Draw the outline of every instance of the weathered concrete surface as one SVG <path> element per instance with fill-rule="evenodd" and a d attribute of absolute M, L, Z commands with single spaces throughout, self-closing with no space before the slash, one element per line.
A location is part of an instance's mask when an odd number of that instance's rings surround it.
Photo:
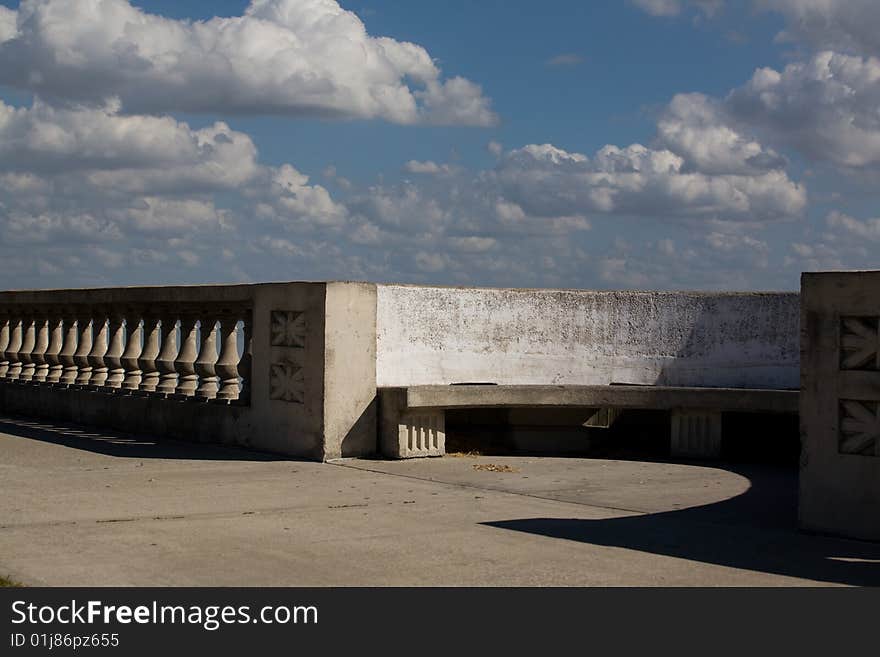
<path fill-rule="evenodd" d="M 802 275 L 802 366 L 801 417 L 802 451 L 800 482 L 800 524 L 806 529 L 871 540 L 880 541 L 880 364 L 880 271 L 856 272 L 806 273 Z"/>
<path fill-rule="evenodd" d="M 382 387 L 461 383 L 606 385 L 612 383 L 796 389 L 799 384 L 798 341 L 799 301 L 796 293 L 596 292 L 592 291 L 453 288 L 382 285 L 378 286 L 377 329 L 377 384 Z"/>
<path fill-rule="evenodd" d="M 487 407 L 500 408 L 571 407 L 594 408 L 637 408 L 667 410 L 679 408 L 739 411 L 796 413 L 798 409 L 798 391 L 777 390 L 635 386 L 593 386 L 559 385 L 555 386 L 487 385 L 474 386 L 462 385 L 458 386 L 417 386 L 406 389 L 407 406 L 411 408 L 476 408 Z"/>
<path fill-rule="evenodd" d="M 740 469 L 626 461 L 484 457 L 392 462 L 357 460 L 332 464 L 279 460 L 254 452 L 171 442 L 133 441 L 122 436 L 79 430 L 45 430 L 31 424 L 4 422 L 0 430 L 0 572 L 28 584 L 81 585 L 743 585 L 880 584 L 880 545 L 797 534 L 795 530 L 795 473 L 763 468 Z M 512 472 L 482 470 L 492 464 L 511 468 Z"/>

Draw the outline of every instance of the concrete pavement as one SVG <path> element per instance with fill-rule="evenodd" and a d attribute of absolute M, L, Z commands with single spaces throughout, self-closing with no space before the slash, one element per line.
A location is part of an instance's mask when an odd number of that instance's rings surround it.
<path fill-rule="evenodd" d="M 799 534 L 795 528 L 797 472 L 769 466 L 736 466 L 586 459 L 484 456 L 410 461 L 347 460 L 326 464 L 286 460 L 255 452 L 167 441 L 153 441 L 75 428 L 7 418 L 0 420 L 0 573 L 29 585 L 325 586 L 330 585 L 769 585 L 880 584 L 880 545 Z"/>

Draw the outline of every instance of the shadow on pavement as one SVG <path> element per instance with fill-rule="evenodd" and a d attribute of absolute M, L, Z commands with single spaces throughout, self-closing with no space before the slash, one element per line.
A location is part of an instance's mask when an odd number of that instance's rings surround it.
<path fill-rule="evenodd" d="M 797 529 L 797 479 L 794 472 L 786 475 L 772 469 L 740 467 L 725 468 L 749 478 L 752 486 L 743 494 L 717 503 L 681 510 L 606 519 L 525 518 L 483 523 L 488 526 L 595 545 L 613 546 L 735 568 L 832 583 L 866 586 L 880 586 L 880 544 L 800 533 Z"/>
<path fill-rule="evenodd" d="M 229 446 L 185 442 L 124 434 L 110 431 L 102 431 L 79 426 L 7 417 L 0 420 L 0 433 L 36 440 L 115 457 L 154 459 L 228 460 L 233 461 L 269 461 L 292 460 L 285 457 Z"/>

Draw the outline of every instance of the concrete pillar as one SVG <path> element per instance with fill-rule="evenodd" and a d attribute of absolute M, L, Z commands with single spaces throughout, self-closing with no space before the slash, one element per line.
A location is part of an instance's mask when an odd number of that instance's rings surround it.
<path fill-rule="evenodd" d="M 141 372 L 141 378 L 138 389 L 142 392 L 155 392 L 159 381 L 160 374 L 157 368 L 156 361 L 159 353 L 161 337 L 160 318 L 154 315 L 143 318 L 143 337 L 144 341 L 142 350 L 137 362 Z"/>
<path fill-rule="evenodd" d="M 78 340 L 77 349 L 73 356 L 74 361 L 77 367 L 76 385 L 87 385 L 91 379 L 92 371 L 92 367 L 89 362 L 88 355 L 91 350 L 93 342 L 92 327 L 92 316 L 85 311 L 80 311 L 77 317 Z"/>
<path fill-rule="evenodd" d="M 36 382 L 42 382 L 46 381 L 49 371 L 49 363 L 47 362 L 46 355 L 49 345 L 50 336 L 49 319 L 44 309 L 37 316 L 35 323 L 36 337 L 34 348 L 31 355 L 31 359 L 34 365 L 34 371 L 32 380 Z"/>
<path fill-rule="evenodd" d="M 717 459 L 721 457 L 722 437 L 722 412 L 716 411 L 694 410 L 683 409 L 671 411 L 671 456 L 676 457 L 706 459 Z"/>
<path fill-rule="evenodd" d="M 19 357 L 19 351 L 22 345 L 22 321 L 20 317 L 16 315 L 14 308 L 10 326 L 10 338 L 8 346 L 5 352 L 5 357 L 8 362 L 8 369 L 5 377 L 10 380 L 18 380 L 22 367 L 22 363 Z"/>
<path fill-rule="evenodd" d="M 126 390 L 138 390 L 143 375 L 138 360 L 143 349 L 143 339 L 144 333 L 139 314 L 130 309 L 126 314 L 126 326 L 127 340 L 124 352 L 121 357 L 120 362 L 124 370 L 124 377 L 121 387 Z"/>
<path fill-rule="evenodd" d="M 76 362 L 75 356 L 78 346 L 79 327 L 72 310 L 66 309 L 65 313 L 64 328 L 64 339 L 62 349 L 59 354 L 59 361 L 62 367 L 62 373 L 58 383 L 65 385 L 70 385 L 74 384 L 78 375 L 78 366 Z"/>
<path fill-rule="evenodd" d="M 441 456 L 445 455 L 445 413 L 443 409 L 406 409 L 406 390 L 401 388 L 381 389 L 379 397 L 380 435 L 380 445 L 381 453 L 388 458 L 401 459 L 422 457 Z"/>
<path fill-rule="evenodd" d="M 57 308 L 50 309 L 48 320 L 49 342 L 46 350 L 45 357 L 48 368 L 46 375 L 45 382 L 52 384 L 59 383 L 63 373 L 64 367 L 59 357 L 63 347 L 65 333 L 64 332 L 63 316 L 61 310 Z"/>
<path fill-rule="evenodd" d="M 198 333 L 197 318 L 194 314 L 181 317 L 180 324 L 181 346 L 175 365 L 179 377 L 175 393 L 184 396 L 193 396 L 198 386 L 198 378 L 195 367 L 198 349 Z"/>
<path fill-rule="evenodd" d="M 107 312 L 103 309 L 96 309 L 95 315 L 93 321 L 93 340 L 92 347 L 87 357 L 89 364 L 92 368 L 92 375 L 89 381 L 90 385 L 100 387 L 104 385 L 108 377 L 108 368 L 104 359 L 108 349 L 108 329 Z"/>
<path fill-rule="evenodd" d="M 113 312 L 110 316 L 108 325 L 109 337 L 108 348 L 103 360 L 107 368 L 107 377 L 105 383 L 107 387 L 115 389 L 121 388 L 125 378 L 125 369 L 122 363 L 122 356 L 124 352 L 124 318 L 120 312 Z"/>
<path fill-rule="evenodd" d="M 32 354 L 36 343 L 36 321 L 32 312 L 23 320 L 23 332 L 22 345 L 19 351 L 19 359 L 22 364 L 21 370 L 19 376 L 19 380 L 24 381 L 32 381 L 35 370 L 35 365 L 32 358 Z"/>
<path fill-rule="evenodd" d="M 177 319 L 173 313 L 167 311 L 162 315 L 161 326 L 161 349 L 155 361 L 159 374 L 159 378 L 156 392 L 173 395 L 176 389 L 178 376 L 175 366 L 175 362 L 178 356 Z"/>
<path fill-rule="evenodd" d="M 215 364 L 215 370 L 219 378 L 219 389 L 216 395 L 218 399 L 234 400 L 238 398 L 239 390 L 238 370 L 237 331 L 238 318 L 233 315 L 227 315 L 220 318 L 221 351 Z"/>
<path fill-rule="evenodd" d="M 214 367 L 217 357 L 217 323 L 213 315 L 203 315 L 204 319 L 200 322 L 201 342 L 199 353 L 194 366 L 199 378 L 199 385 L 195 392 L 196 397 L 204 399 L 212 399 L 216 397 L 219 386 L 219 378 L 216 374 Z"/>
<path fill-rule="evenodd" d="M 5 378 L 9 367 L 9 362 L 5 355 L 5 351 L 9 345 L 10 339 L 10 319 L 8 313 L 5 309 L 0 309 L 0 378 Z"/>

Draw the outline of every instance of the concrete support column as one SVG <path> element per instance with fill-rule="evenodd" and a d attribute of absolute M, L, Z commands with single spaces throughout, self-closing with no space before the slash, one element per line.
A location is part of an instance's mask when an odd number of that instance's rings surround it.
<path fill-rule="evenodd" d="M 237 345 L 237 327 L 238 319 L 236 315 L 227 315 L 220 318 L 220 328 L 221 350 L 215 365 L 215 370 L 220 379 L 218 391 L 216 397 L 220 399 L 238 399 L 239 393 L 238 365 L 239 359 Z"/>
<path fill-rule="evenodd" d="M 130 308 L 126 314 L 126 324 L 127 340 L 125 349 L 120 360 L 122 366 L 124 370 L 124 377 L 121 387 L 126 390 L 137 390 L 141 382 L 142 374 L 138 360 L 143 349 L 143 340 L 144 332 L 139 314 Z"/>
<path fill-rule="evenodd" d="M 64 339 L 64 333 L 63 316 L 61 310 L 57 308 L 51 308 L 48 314 L 48 324 L 49 342 L 45 354 L 45 359 L 47 366 L 45 381 L 51 384 L 59 383 L 62 376 L 64 367 L 60 360 L 60 354 L 63 347 Z"/>
<path fill-rule="evenodd" d="M 443 409 L 431 409 L 421 408 L 409 411 L 406 406 L 406 389 L 382 389 L 380 393 L 380 448 L 383 455 L 389 458 L 401 459 L 434 456 L 443 456 L 445 452 L 445 413 Z"/>
<path fill-rule="evenodd" d="M 156 316 L 148 316 L 143 318 L 143 348 L 137 361 L 141 372 L 141 378 L 138 390 L 146 392 L 155 392 L 159 381 L 159 373 L 156 362 L 159 353 L 161 338 L 160 318 Z"/>
<path fill-rule="evenodd" d="M 16 314 L 17 309 L 14 309 L 10 324 L 10 340 L 7 348 L 5 352 L 5 357 L 8 362 L 8 368 L 6 378 L 12 380 L 17 380 L 20 375 L 22 367 L 22 363 L 19 357 L 19 352 L 22 345 L 22 321 L 19 315 Z"/>
<path fill-rule="evenodd" d="M 91 315 L 81 311 L 77 318 L 78 336 L 78 345 L 74 356 L 74 360 L 77 366 L 77 375 L 75 383 L 78 385 L 88 385 L 91 379 L 92 373 L 92 366 L 89 361 L 88 356 L 91 351 L 93 343 L 92 324 Z"/>
<path fill-rule="evenodd" d="M 50 333 L 48 316 L 45 310 L 40 311 L 35 320 L 36 339 L 31 358 L 34 365 L 34 371 L 32 380 L 36 382 L 45 382 L 49 372 L 49 364 L 45 356 L 49 346 Z"/>
<path fill-rule="evenodd" d="M 671 453 L 672 457 L 717 459 L 721 457 L 722 437 L 722 412 L 716 411 L 694 410 L 683 409 L 671 411 Z"/>
<path fill-rule="evenodd" d="M 249 401 L 251 392 L 252 379 L 252 347 L 253 325 L 251 313 L 247 313 L 242 321 L 243 345 L 243 353 L 240 361 L 238 365 L 238 374 L 241 378 L 241 388 L 239 392 L 239 400 Z"/>
<path fill-rule="evenodd" d="M 19 377 L 20 381 L 29 381 L 33 380 L 35 369 L 35 364 L 32 357 L 36 342 L 36 321 L 33 315 L 33 311 L 31 309 L 23 322 L 23 332 L 22 345 L 19 351 L 19 359 L 22 365 Z"/>
<path fill-rule="evenodd" d="M 175 362 L 179 353 L 176 327 L 177 321 L 176 314 L 170 311 L 166 311 L 162 318 L 161 325 L 161 349 L 156 360 L 156 365 L 160 375 L 156 390 L 161 393 L 174 394 L 177 384 L 177 372 L 175 368 Z"/>
<path fill-rule="evenodd" d="M 10 342 L 10 319 L 7 311 L 4 309 L 0 311 L 0 378 L 5 378 L 9 368 L 9 362 L 5 354 Z"/>
<path fill-rule="evenodd" d="M 201 382 L 195 392 L 195 397 L 206 399 L 214 399 L 217 395 L 219 378 L 216 374 L 214 365 L 217 359 L 217 322 L 212 315 L 202 315 L 210 318 L 200 321 L 201 343 L 199 353 L 194 366 Z"/>
<path fill-rule="evenodd" d="M 122 363 L 122 357 L 125 345 L 124 340 L 125 334 L 124 319 L 121 313 L 115 311 L 110 314 L 108 327 L 109 337 L 108 349 L 104 357 L 104 362 L 107 368 L 107 376 L 104 386 L 115 389 L 121 388 L 125 377 L 125 369 Z"/>
<path fill-rule="evenodd" d="M 78 366 L 76 362 L 75 356 L 78 346 L 79 327 L 77 322 L 74 318 L 73 312 L 68 309 L 65 312 L 63 345 L 59 355 L 59 362 L 62 367 L 62 371 L 59 383 L 66 385 L 71 385 L 75 383 L 78 375 Z"/>
<path fill-rule="evenodd" d="M 108 368 L 105 360 L 105 356 L 108 350 L 108 329 L 107 312 L 105 308 L 96 309 L 93 321 L 93 343 L 88 355 L 88 361 L 92 368 L 92 374 L 89 385 L 100 387 L 104 385 L 108 377 Z"/>
<path fill-rule="evenodd" d="M 195 315 L 181 317 L 180 324 L 181 348 L 176 360 L 176 370 L 179 376 L 178 382 L 175 391 L 176 395 L 193 396 L 198 386 L 198 376 L 195 369 L 195 365 L 198 349 L 198 336 L 199 330 L 197 324 L 198 320 Z"/>

